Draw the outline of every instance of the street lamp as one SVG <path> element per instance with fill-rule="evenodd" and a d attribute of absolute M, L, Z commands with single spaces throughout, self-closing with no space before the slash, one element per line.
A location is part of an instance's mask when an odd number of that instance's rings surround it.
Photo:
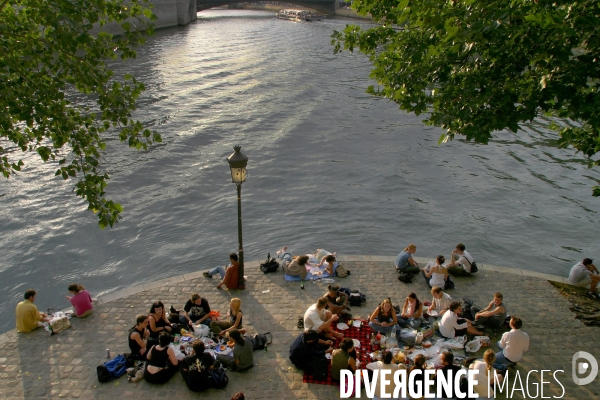
<path fill-rule="evenodd" d="M 238 246 L 239 250 L 238 254 L 239 272 L 239 278 L 238 289 L 245 289 L 244 274 L 242 230 L 241 198 L 241 186 L 247 177 L 247 172 L 246 168 L 248 160 L 247 156 L 240 152 L 242 146 L 236 145 L 234 148 L 235 152 L 228 157 L 227 161 L 231 170 L 232 182 L 236 184 L 238 205 Z"/>

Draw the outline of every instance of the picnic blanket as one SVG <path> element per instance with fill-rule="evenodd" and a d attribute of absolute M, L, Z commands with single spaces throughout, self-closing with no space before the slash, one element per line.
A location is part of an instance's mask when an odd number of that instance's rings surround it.
<path fill-rule="evenodd" d="M 360 360 L 360 368 L 366 368 L 366 364 L 370 363 L 371 361 L 367 354 L 370 353 L 370 339 L 367 339 L 367 334 L 373 334 L 372 330 L 366 321 L 362 321 L 363 323 L 362 327 L 356 328 L 352 326 L 348 329 L 342 330 L 337 329 L 337 323 L 332 324 L 332 326 L 335 331 L 343 333 L 345 338 L 356 339 L 360 341 L 360 348 L 356 348 L 359 362 Z M 331 364 L 328 365 L 328 374 L 326 380 L 317 380 L 311 375 L 304 372 L 303 381 L 305 383 L 310 383 L 339 386 L 340 382 L 332 379 L 331 374 Z M 338 348 L 341 341 L 340 339 L 335 339 L 333 346 L 334 349 Z"/>
<path fill-rule="evenodd" d="M 311 268 L 311 272 L 308 272 L 305 280 L 314 280 L 331 277 L 331 275 L 326 271 L 324 266 L 320 268 Z M 293 276 L 286 274 L 284 274 L 285 280 L 290 282 L 297 281 L 301 281 L 301 280 L 300 276 Z"/>

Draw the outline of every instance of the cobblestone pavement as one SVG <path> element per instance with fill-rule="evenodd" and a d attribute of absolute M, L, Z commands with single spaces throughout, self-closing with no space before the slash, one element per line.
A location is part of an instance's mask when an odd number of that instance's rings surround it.
<path fill-rule="evenodd" d="M 16 334 L 14 330 L 0 336 L 0 398 L 13 399 L 77 398 L 81 399 L 160 398 L 202 398 L 229 399 L 236 391 L 243 391 L 248 399 L 339 399 L 339 387 L 302 383 L 302 374 L 288 360 L 288 346 L 300 332 L 296 325 L 299 316 L 326 291 L 326 284 L 308 282 L 305 290 L 300 290 L 299 283 L 285 283 L 281 269 L 276 273 L 264 275 L 258 270 L 258 262 L 248 262 L 246 266 L 247 286 L 245 291 L 228 291 L 216 289 L 217 280 L 201 277 L 202 271 L 140 286 L 102 297 L 91 316 L 84 319 L 73 319 L 71 329 L 53 336 L 41 330 L 26 334 Z M 255 352 L 255 367 L 243 373 L 228 372 L 231 381 L 225 390 L 210 390 L 200 394 L 189 392 L 179 374 L 165 385 L 151 385 L 145 382 L 128 383 L 125 377 L 106 384 L 98 383 L 94 368 L 106 360 L 105 349 L 109 348 L 113 355 L 127 351 L 127 331 L 133 324 L 137 313 L 147 313 L 153 301 L 160 300 L 169 306 L 181 307 L 193 291 L 207 298 L 212 308 L 226 312 L 230 297 L 241 297 L 245 326 L 252 333 L 269 331 L 273 333 L 273 343 L 267 350 Z M 467 297 L 484 307 L 496 291 L 502 292 L 509 314 L 521 316 L 524 321 L 523 329 L 531 338 L 530 350 L 512 373 L 519 370 L 524 391 L 518 385 L 510 398 L 539 398 L 540 370 L 564 370 L 556 375 L 565 389 L 564 399 L 600 399 L 600 376 L 587 386 L 575 386 L 571 377 L 571 357 L 576 352 L 585 349 L 600 361 L 600 352 L 596 339 L 600 331 L 580 323 L 568 309 L 569 304 L 547 281 L 547 275 L 511 269 L 482 265 L 478 274 L 470 278 L 455 278 L 456 288 L 448 292 L 456 299 Z M 423 300 L 432 300 L 422 276 L 409 285 L 397 281 L 392 262 L 394 257 L 358 256 L 339 256 L 352 273 L 348 278 L 335 280 L 343 286 L 361 289 L 367 296 L 366 306 L 352 308 L 352 314 L 366 317 L 383 298 L 391 297 L 394 304 L 402 304 L 406 295 L 413 290 Z M 549 374 L 544 374 L 544 396 L 561 396 L 563 390 Z"/>

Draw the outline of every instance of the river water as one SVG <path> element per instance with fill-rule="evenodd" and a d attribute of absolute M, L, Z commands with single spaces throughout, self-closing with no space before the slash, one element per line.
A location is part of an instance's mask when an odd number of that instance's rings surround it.
<path fill-rule="evenodd" d="M 159 30 L 138 53 L 138 59 L 116 67 L 147 83 L 136 117 L 162 134 L 163 143 L 141 153 L 111 141 L 104 161 L 112 177 L 106 193 L 125 207 L 124 219 L 114 229 L 99 230 L 96 219 L 71 192 L 72 184 L 53 177 L 54 165 L 41 163 L 29 156 L 27 173 L 0 183 L 1 248 L 0 271 L 0 332 L 14 328 L 14 307 L 29 286 L 40 290 L 36 301 L 40 309 L 67 306 L 67 284 L 79 281 L 96 296 L 133 285 L 224 264 L 237 244 L 236 192 L 225 160 L 236 143 L 249 158 L 248 179 L 241 189 L 246 260 L 262 259 L 285 244 L 299 254 L 321 247 L 343 254 L 395 255 L 411 241 L 418 245 L 417 256 L 449 255 L 455 244 L 462 241 L 480 264 L 504 265 L 566 276 L 576 260 L 599 255 L 598 226 L 600 200 L 591 197 L 591 187 L 600 181 L 599 171 L 587 169 L 582 156 L 556 147 L 556 135 L 543 128 L 543 122 L 528 125 L 517 135 L 502 131 L 486 146 L 457 141 L 437 146 L 440 130 L 422 125 L 419 117 L 402 113 L 394 103 L 366 95 L 370 65 L 364 55 L 333 55 L 329 35 L 352 21 L 339 19 L 310 23 L 295 23 L 276 19 L 273 12 L 241 10 L 210 10 L 199 13 L 199 20 L 188 26 Z"/>

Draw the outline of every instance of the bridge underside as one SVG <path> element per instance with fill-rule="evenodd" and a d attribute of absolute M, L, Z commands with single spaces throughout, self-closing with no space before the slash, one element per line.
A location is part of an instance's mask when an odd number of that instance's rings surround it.
<path fill-rule="evenodd" d="M 313 9 L 326 14 L 335 14 L 335 0 L 294 0 L 290 3 L 294 5 Z M 201 11 L 216 7 L 232 4 L 238 4 L 243 3 L 243 1 L 237 0 L 196 0 L 197 4 L 197 11 Z M 280 8 L 293 8 L 293 6 L 282 7 Z"/>

